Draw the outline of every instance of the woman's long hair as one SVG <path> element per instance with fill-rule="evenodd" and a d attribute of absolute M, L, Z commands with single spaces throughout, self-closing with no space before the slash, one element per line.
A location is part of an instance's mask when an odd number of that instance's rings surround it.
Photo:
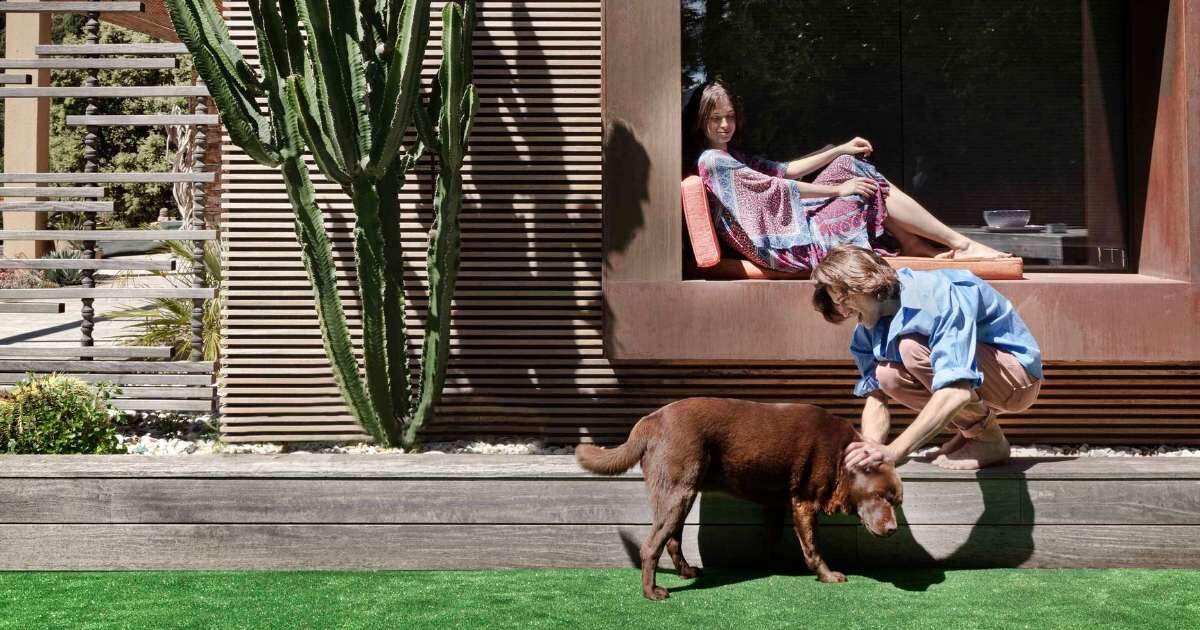
<path fill-rule="evenodd" d="M 697 163 L 700 156 L 708 147 L 704 129 L 705 123 L 722 97 L 727 98 L 734 108 L 736 129 L 730 144 L 731 148 L 739 147 L 743 136 L 744 125 L 742 107 L 739 99 L 718 78 L 705 82 L 694 89 L 684 108 L 682 117 L 683 176 L 697 175 Z"/>

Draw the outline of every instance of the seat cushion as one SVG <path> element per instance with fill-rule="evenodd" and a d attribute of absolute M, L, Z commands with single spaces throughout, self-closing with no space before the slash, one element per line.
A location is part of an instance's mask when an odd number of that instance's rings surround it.
<path fill-rule="evenodd" d="M 695 263 L 698 268 L 710 268 L 721 262 L 721 250 L 710 212 L 706 190 L 699 176 L 690 176 L 683 180 L 681 187 L 683 211 L 687 233 L 695 259 Z"/>
<path fill-rule="evenodd" d="M 1023 260 L 1017 257 L 989 260 L 960 261 L 919 257 L 886 257 L 885 259 L 892 268 L 908 268 L 919 271 L 939 269 L 965 269 L 985 280 L 1020 280 L 1023 276 Z M 707 268 L 699 268 L 690 264 L 685 268 L 684 279 L 723 280 L 807 280 L 810 272 L 783 272 L 761 268 L 746 260 L 726 258 Z"/>

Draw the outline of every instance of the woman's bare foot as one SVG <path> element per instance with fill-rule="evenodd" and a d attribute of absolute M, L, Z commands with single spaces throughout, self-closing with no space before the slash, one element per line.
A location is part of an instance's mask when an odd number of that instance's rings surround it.
<path fill-rule="evenodd" d="M 901 255 L 909 257 L 922 257 L 933 258 L 945 252 L 942 248 L 932 245 L 927 241 L 918 237 L 914 237 L 907 240 L 901 241 Z"/>
<path fill-rule="evenodd" d="M 950 454 L 943 455 L 934 460 L 933 464 L 946 469 L 963 470 L 977 469 L 1001 463 L 1009 458 L 1011 449 L 1007 439 L 1002 436 L 999 441 L 987 441 L 979 439 L 965 439 L 965 444 Z"/>
<path fill-rule="evenodd" d="M 1012 254 L 999 251 L 970 239 L 965 239 L 967 242 L 959 247 L 953 247 L 949 251 L 938 254 L 935 258 L 950 259 L 988 259 L 1007 258 L 1012 257 Z"/>

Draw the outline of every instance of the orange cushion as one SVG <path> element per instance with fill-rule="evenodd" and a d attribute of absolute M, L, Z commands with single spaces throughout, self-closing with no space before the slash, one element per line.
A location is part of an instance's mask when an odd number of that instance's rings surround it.
<path fill-rule="evenodd" d="M 721 251 L 709 209 L 707 193 L 700 176 L 688 176 L 681 184 L 683 212 L 690 243 L 695 256 L 696 265 L 701 269 L 716 266 L 721 259 Z"/>
<path fill-rule="evenodd" d="M 909 257 L 900 256 L 884 258 L 886 262 L 894 268 L 908 268 L 919 271 L 939 269 L 965 269 L 985 280 L 1014 280 L 1023 278 L 1023 260 L 1018 257 L 989 260 L 960 261 L 919 257 Z M 701 269 L 689 264 L 685 272 L 685 279 L 728 280 L 805 280 L 809 278 L 809 272 L 784 272 L 760 268 L 747 260 L 727 258 L 708 268 Z"/>
<path fill-rule="evenodd" d="M 761 268 L 745 259 L 721 259 L 721 250 L 709 209 L 707 193 L 702 181 L 698 176 L 689 176 L 682 181 L 681 186 L 684 217 L 688 235 L 695 257 L 695 264 L 687 263 L 684 277 L 692 279 L 732 280 L 751 279 L 784 279 L 799 280 L 808 279 L 809 272 L 783 272 Z M 884 258 L 892 268 L 909 268 L 915 270 L 954 269 L 966 269 L 985 280 L 1010 280 L 1023 278 L 1023 260 L 1018 257 L 984 260 L 962 260 L 899 256 Z"/>

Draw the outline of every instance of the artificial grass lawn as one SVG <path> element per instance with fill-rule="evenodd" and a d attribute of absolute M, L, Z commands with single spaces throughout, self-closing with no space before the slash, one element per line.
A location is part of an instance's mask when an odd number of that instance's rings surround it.
<path fill-rule="evenodd" d="M 810 575 L 781 575 L 713 570 L 694 582 L 660 571 L 659 584 L 673 590 L 669 600 L 652 603 L 641 596 L 637 569 L 452 572 L 0 572 L 0 628 L 146 628 L 179 627 L 214 628 L 617 628 L 623 630 L 681 627 L 704 628 L 910 628 L 955 630 L 969 628 L 1200 628 L 1200 571 L 1160 570 L 1061 570 L 895 571 L 850 576 L 848 584 L 821 585 Z"/>

